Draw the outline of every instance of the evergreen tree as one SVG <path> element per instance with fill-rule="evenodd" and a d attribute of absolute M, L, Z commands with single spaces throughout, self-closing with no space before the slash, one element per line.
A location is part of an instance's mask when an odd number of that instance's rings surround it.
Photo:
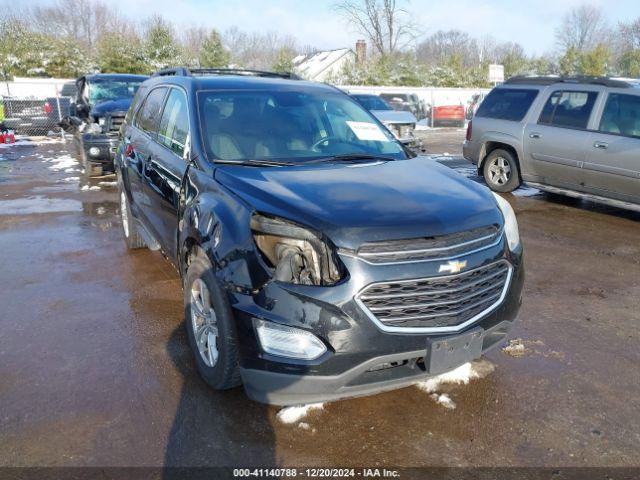
<path fill-rule="evenodd" d="M 97 66 L 101 72 L 118 73 L 138 73 L 136 74 L 150 73 L 151 68 L 146 61 L 142 43 L 138 37 L 134 35 L 127 36 L 115 35 L 105 35 L 97 42 L 97 49 L 96 60 Z"/>
<path fill-rule="evenodd" d="M 200 67 L 206 68 L 227 67 L 229 63 L 230 57 L 229 53 L 223 46 L 220 36 L 216 30 L 212 30 L 208 37 L 203 41 L 199 54 L 199 61 Z"/>
<path fill-rule="evenodd" d="M 182 62 L 181 50 L 175 40 L 173 30 L 161 17 L 153 17 L 146 31 L 144 48 L 146 56 L 146 61 L 151 70 L 153 71 L 172 66 L 180 65 Z"/>
<path fill-rule="evenodd" d="M 595 76 L 602 76 L 607 74 L 609 57 L 610 57 L 610 53 L 607 47 L 603 44 L 599 44 L 592 50 L 581 54 L 579 63 L 580 67 L 580 72 L 582 75 Z"/>

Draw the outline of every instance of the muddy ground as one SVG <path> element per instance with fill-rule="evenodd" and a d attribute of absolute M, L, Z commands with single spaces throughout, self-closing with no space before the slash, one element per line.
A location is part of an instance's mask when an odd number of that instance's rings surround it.
<path fill-rule="evenodd" d="M 176 271 L 157 251 L 127 252 L 123 241 L 113 178 L 85 181 L 70 144 L 56 143 L 0 148 L 0 465 L 5 466 L 249 466 L 286 465 L 349 466 L 640 466 L 640 215 L 525 189 L 520 195 L 505 195 L 516 210 L 526 251 L 527 277 L 522 310 L 511 349 L 492 351 L 486 359 L 496 370 L 465 385 L 442 385 L 456 408 L 435 402 L 431 395 L 414 387 L 375 396 L 329 404 L 288 425 L 278 418 L 279 409 L 250 402 L 240 388 L 223 394 L 210 391 L 196 374 L 184 329 L 181 285 Z M 437 132 L 428 132 L 429 152 L 459 154 L 461 131 L 447 131 L 438 141 Z M 458 157 L 443 160 L 466 175 L 474 174 Z"/>

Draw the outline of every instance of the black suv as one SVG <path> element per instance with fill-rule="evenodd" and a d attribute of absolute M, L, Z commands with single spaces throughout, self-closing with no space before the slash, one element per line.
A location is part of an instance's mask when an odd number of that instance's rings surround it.
<path fill-rule="evenodd" d="M 330 86 L 266 72 L 174 69 L 159 72 L 141 86 L 126 117 L 116 160 L 123 230 L 129 248 L 159 248 L 174 262 L 183 279 L 186 329 L 199 371 L 208 384 L 219 390 L 243 384 L 248 395 L 257 401 L 285 405 L 359 396 L 400 387 L 467 363 L 506 338 L 519 310 L 523 280 L 522 251 L 514 212 L 505 200 L 444 166 L 411 154 L 368 112 L 349 96 Z"/>
<path fill-rule="evenodd" d="M 83 161 L 86 170 L 89 176 L 99 176 L 107 172 L 113 171 L 114 152 L 119 142 L 118 133 L 133 98 L 140 84 L 149 77 L 142 75 L 118 74 L 94 74 L 80 77 L 76 81 L 76 95 L 71 113 L 71 119 L 62 122 L 63 128 L 73 133 L 77 150 Z"/>

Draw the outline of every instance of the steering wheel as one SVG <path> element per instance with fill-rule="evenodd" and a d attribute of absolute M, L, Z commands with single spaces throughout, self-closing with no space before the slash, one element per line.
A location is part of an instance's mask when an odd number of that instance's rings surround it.
<path fill-rule="evenodd" d="M 340 138 L 334 135 L 335 136 L 332 136 L 324 137 L 314 143 L 309 149 L 314 150 L 320 145 L 331 140 L 341 140 Z"/>

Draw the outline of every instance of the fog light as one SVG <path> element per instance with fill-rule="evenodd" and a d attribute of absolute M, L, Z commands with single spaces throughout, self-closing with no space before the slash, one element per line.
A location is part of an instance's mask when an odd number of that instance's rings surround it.
<path fill-rule="evenodd" d="M 267 353 L 284 357 L 308 360 L 313 360 L 319 357 L 327 351 L 326 346 L 314 335 L 309 332 L 299 329 L 257 319 L 254 322 L 262 349 Z"/>
<path fill-rule="evenodd" d="M 89 148 L 89 155 L 95 157 L 99 155 L 100 153 L 100 149 L 97 147 L 93 147 Z"/>

